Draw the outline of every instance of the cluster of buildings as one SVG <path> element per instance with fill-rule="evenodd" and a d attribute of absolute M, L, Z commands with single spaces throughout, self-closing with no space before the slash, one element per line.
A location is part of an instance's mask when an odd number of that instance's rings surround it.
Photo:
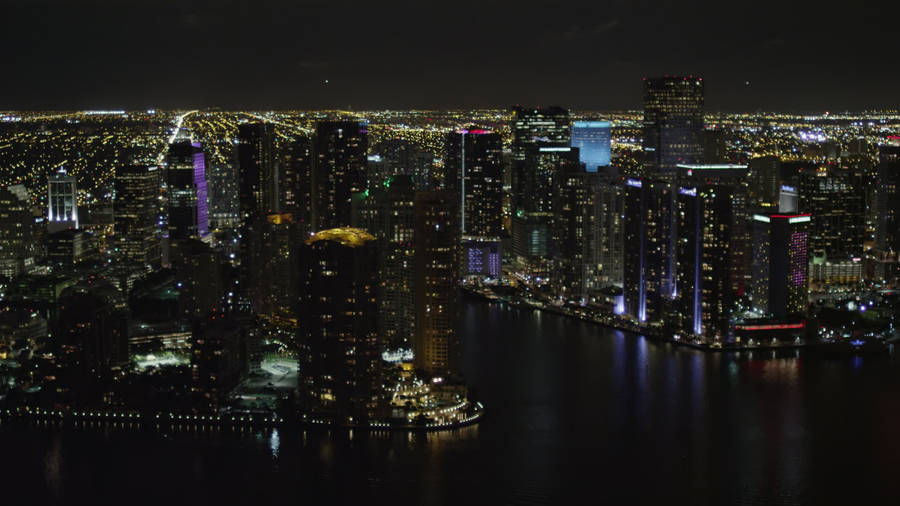
<path fill-rule="evenodd" d="M 470 419 L 472 414 L 460 368 L 461 343 L 457 328 L 459 287 L 500 287 L 562 307 L 588 308 L 676 338 L 712 345 L 735 344 L 762 336 L 792 338 L 806 329 L 811 294 L 866 287 L 892 288 L 900 282 L 897 182 L 900 171 L 900 138 L 883 137 L 877 145 L 845 141 L 808 158 L 747 155 L 719 129 L 704 124 L 704 82 L 697 76 L 669 76 L 644 80 L 643 120 L 623 126 L 629 158 L 613 149 L 614 122 L 598 117 L 575 116 L 562 107 L 515 107 L 503 126 L 495 116 L 464 118 L 440 131 L 440 149 L 433 129 L 419 143 L 407 128 L 381 128 L 373 145 L 366 120 L 317 119 L 309 128 L 255 118 L 243 121 L 211 148 L 176 131 L 158 160 L 135 155 L 115 167 L 109 202 L 85 206 L 75 178 L 56 168 L 48 177 L 45 204 L 20 184 L 0 188 L 0 358 L 33 365 L 1 393 L 5 399 L 51 406 L 127 405 L 138 391 L 150 406 L 228 410 L 253 378 L 297 376 L 278 401 L 311 423 L 382 424 L 392 420 L 441 424 Z M 180 370 L 156 370 L 143 384 L 133 364 L 159 352 L 184 356 Z"/>

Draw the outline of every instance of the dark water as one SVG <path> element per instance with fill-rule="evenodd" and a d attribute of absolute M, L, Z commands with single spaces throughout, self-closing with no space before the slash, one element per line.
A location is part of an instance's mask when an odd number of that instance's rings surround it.
<path fill-rule="evenodd" d="M 0 427 L 0 479 L 2 504 L 321 504 L 325 503 L 468 504 L 897 504 L 900 499 L 900 362 L 892 358 L 826 358 L 808 353 L 772 358 L 768 352 L 737 357 L 677 348 L 551 315 L 466 302 L 463 317 L 466 374 L 490 412 L 481 425 L 443 434 L 383 434 L 196 433 L 189 431 L 168 435 L 120 429 L 68 430 Z"/>

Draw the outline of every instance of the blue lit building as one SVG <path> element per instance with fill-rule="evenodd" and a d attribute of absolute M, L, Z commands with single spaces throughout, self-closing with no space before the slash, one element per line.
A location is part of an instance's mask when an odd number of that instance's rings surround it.
<path fill-rule="evenodd" d="M 572 126 L 571 137 L 571 146 L 579 148 L 580 156 L 580 162 L 584 163 L 588 172 L 596 172 L 598 167 L 605 167 L 610 165 L 611 153 L 611 121 L 575 121 Z"/>

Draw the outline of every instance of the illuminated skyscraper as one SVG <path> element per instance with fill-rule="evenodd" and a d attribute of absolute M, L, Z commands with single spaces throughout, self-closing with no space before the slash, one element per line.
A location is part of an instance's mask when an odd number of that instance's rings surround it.
<path fill-rule="evenodd" d="M 703 116 L 704 92 L 702 79 L 691 76 L 668 76 L 660 78 L 644 78 L 643 150 L 645 154 L 644 167 L 647 176 L 673 182 L 677 177 L 677 165 L 702 163 L 704 120 Z"/>
<path fill-rule="evenodd" d="M 594 275 L 591 258 L 593 223 L 593 191 L 590 179 L 593 175 L 584 171 L 576 156 L 573 160 L 558 167 L 553 176 L 554 199 L 553 208 L 553 247 L 554 269 L 551 280 L 557 292 L 569 300 L 581 300 L 587 296 L 589 287 Z"/>
<path fill-rule="evenodd" d="M 69 228 L 79 229 L 76 181 L 74 177 L 69 175 L 62 169 L 48 178 L 48 232 L 52 233 Z"/>
<path fill-rule="evenodd" d="M 412 176 L 400 175 L 387 180 L 377 188 L 368 190 L 354 196 L 356 220 L 354 225 L 367 230 L 380 241 L 378 268 L 380 281 L 378 292 L 379 307 L 378 318 L 378 329 L 387 346 L 394 348 L 410 348 L 413 340 L 415 324 L 415 303 L 416 293 L 414 289 L 415 218 L 414 214 L 415 190 Z"/>
<path fill-rule="evenodd" d="M 180 141 L 170 145 L 167 156 L 168 236 L 171 241 L 193 238 L 204 239 L 208 236 L 207 187 L 205 172 L 205 157 L 200 144 L 187 141 Z"/>
<path fill-rule="evenodd" d="M 365 190 L 368 137 L 368 124 L 354 121 L 328 121 L 317 123 L 314 145 L 314 161 L 312 175 L 312 213 L 313 231 L 350 225 L 352 217 L 351 202 L 352 194 Z"/>
<path fill-rule="evenodd" d="M 455 195 L 447 191 L 417 192 L 415 203 L 415 289 L 416 297 L 414 353 L 414 363 L 416 368 L 432 376 L 460 375 L 460 343 L 457 331 L 457 287 L 460 244 L 457 204 Z"/>
<path fill-rule="evenodd" d="M 24 186 L 16 185 L 13 187 L 0 187 L 0 275 L 9 278 L 25 273 L 26 267 L 34 261 L 35 248 L 33 230 L 34 219 Z"/>
<path fill-rule="evenodd" d="M 615 171 L 607 170 L 593 178 L 592 183 L 594 196 L 593 225 L 592 239 L 594 244 L 591 249 L 593 256 L 592 262 L 595 266 L 599 281 L 603 284 L 623 285 L 624 241 L 624 197 L 623 178 Z"/>
<path fill-rule="evenodd" d="M 159 170 L 156 166 L 136 165 L 117 168 L 115 183 L 116 195 L 114 205 L 115 227 L 115 244 L 122 258 L 142 265 L 159 266 L 161 257 L 160 244 L 157 227 L 157 215 L 159 190 Z"/>
<path fill-rule="evenodd" d="M 894 285 L 900 284 L 900 195 L 898 191 L 900 187 L 900 138 L 893 137 L 888 139 L 886 143 L 879 146 L 879 165 L 876 201 L 878 210 L 875 231 L 875 243 L 872 252 L 875 262 L 875 269 L 874 276 L 876 280 L 884 280 Z"/>
<path fill-rule="evenodd" d="M 809 246 L 812 255 L 825 259 L 842 261 L 861 257 L 863 253 L 863 243 L 865 239 L 865 193 L 864 174 L 855 167 L 832 163 L 814 168 L 806 168 L 799 175 L 798 183 L 799 197 L 799 208 L 811 214 Z"/>
<path fill-rule="evenodd" d="M 245 123 L 238 126 L 238 146 L 239 192 L 241 218 L 242 222 L 252 222 L 269 214 L 279 214 L 279 181 L 274 143 L 273 125 L 263 122 Z"/>
<path fill-rule="evenodd" d="M 308 239 L 300 254 L 302 289 L 299 348 L 300 352 L 300 375 L 298 385 L 305 419 L 320 419 L 342 424 L 362 423 L 380 415 L 384 405 L 384 392 L 381 385 L 381 354 L 384 349 L 377 332 L 378 291 L 377 261 L 378 255 L 376 238 L 364 230 L 347 227 L 320 231 Z"/>
<path fill-rule="evenodd" d="M 279 158 L 279 170 L 281 181 L 279 187 L 280 196 L 279 198 L 281 213 L 290 213 L 293 217 L 293 221 L 299 228 L 303 236 L 308 233 L 310 225 L 312 154 L 312 146 L 309 137 L 297 135 L 286 141 Z"/>
<path fill-rule="evenodd" d="M 662 319 L 663 300 L 672 296 L 667 284 L 669 277 L 669 259 L 674 258 L 674 254 L 670 254 L 670 217 L 674 215 L 671 207 L 674 202 L 670 195 L 671 186 L 665 182 L 629 178 L 625 180 L 624 203 L 624 295 L 625 313 L 640 321 L 658 321 Z"/>
<path fill-rule="evenodd" d="M 491 131 L 474 128 L 468 128 L 449 133 L 447 137 L 446 188 L 457 193 L 460 200 L 460 216 L 459 224 L 462 235 L 495 238 L 502 235 L 502 200 L 503 196 L 502 177 L 502 141 L 500 135 Z"/>
<path fill-rule="evenodd" d="M 527 108 L 516 106 L 513 111 L 513 157 L 519 160 L 524 159 L 529 148 L 539 145 L 557 147 L 568 147 L 570 140 L 569 114 L 567 109 L 555 106 L 532 108 Z"/>
<path fill-rule="evenodd" d="M 578 148 L 580 161 L 585 164 L 587 172 L 596 172 L 599 167 L 606 167 L 610 165 L 611 157 L 611 121 L 575 121 L 572 126 L 571 137 L 571 146 Z"/>
<path fill-rule="evenodd" d="M 731 281 L 732 209 L 732 190 L 726 186 L 707 185 L 696 187 L 681 187 L 677 198 L 679 215 L 678 270 L 677 274 L 679 302 L 680 331 L 718 341 L 725 341 L 730 336 L 729 321 L 735 299 Z"/>
<path fill-rule="evenodd" d="M 758 311 L 778 319 L 782 319 L 806 314 L 809 301 L 809 254 L 808 249 L 810 214 L 754 214 L 752 218 L 753 234 L 753 250 L 750 291 L 752 305 Z"/>

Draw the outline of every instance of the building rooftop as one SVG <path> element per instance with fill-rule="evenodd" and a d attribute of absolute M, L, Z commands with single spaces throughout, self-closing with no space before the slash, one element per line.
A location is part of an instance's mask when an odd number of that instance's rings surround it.
<path fill-rule="evenodd" d="M 363 229 L 348 227 L 323 230 L 318 232 L 309 238 L 306 242 L 307 246 L 319 241 L 331 241 L 338 242 L 342 245 L 352 247 L 362 246 L 368 241 L 375 240 L 375 237 Z"/>

